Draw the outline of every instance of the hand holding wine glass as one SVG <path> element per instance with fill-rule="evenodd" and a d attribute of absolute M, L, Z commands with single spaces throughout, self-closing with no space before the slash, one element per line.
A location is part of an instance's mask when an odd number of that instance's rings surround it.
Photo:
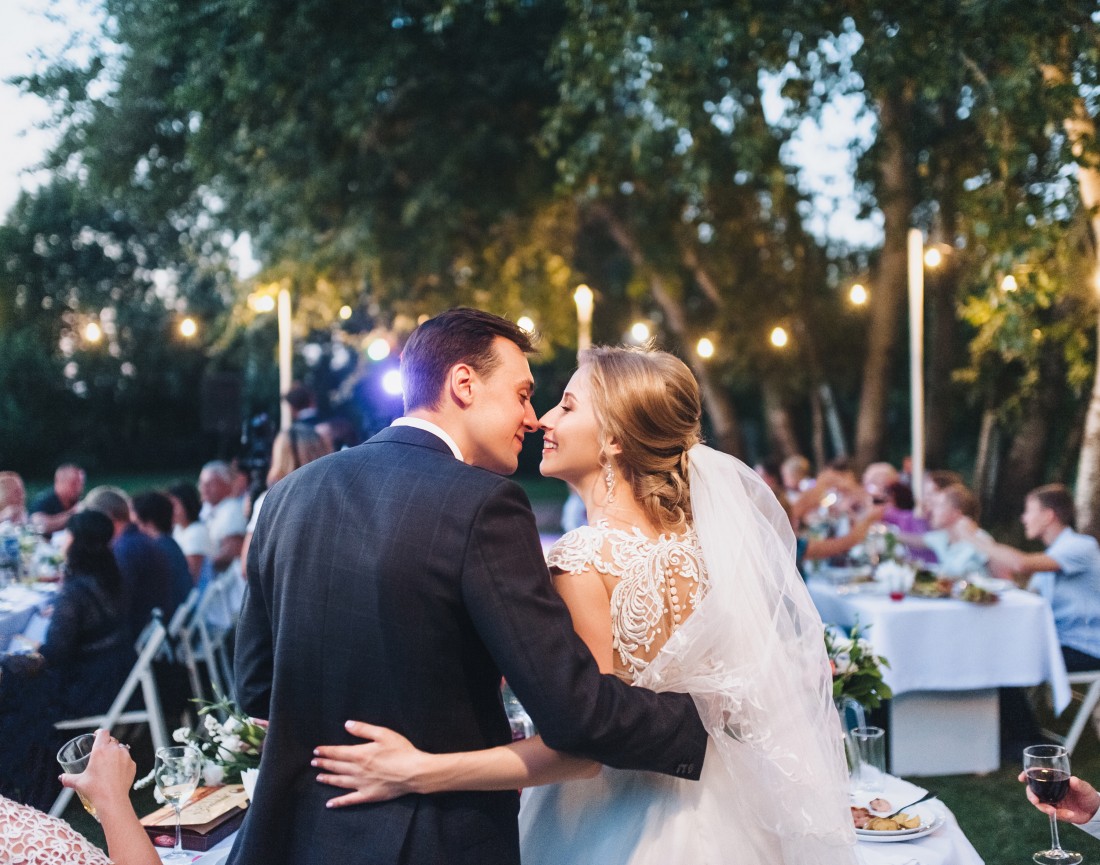
<path fill-rule="evenodd" d="M 166 862 L 189 862 L 191 858 L 182 848 L 181 818 L 181 810 L 194 793 L 201 777 L 202 757 L 198 750 L 190 746 L 174 746 L 159 749 L 156 753 L 154 775 L 157 788 L 166 801 L 174 808 L 176 819 L 176 842 L 172 852 L 162 857 Z"/>
<path fill-rule="evenodd" d="M 1071 776 L 1069 755 L 1065 748 L 1059 745 L 1036 745 L 1024 749 L 1024 776 L 1028 782 L 1029 796 L 1038 805 L 1056 806 L 1068 798 Z M 1050 810 L 1043 808 L 1049 816 L 1052 840 L 1051 849 L 1034 853 L 1033 860 L 1041 865 L 1076 865 L 1084 859 L 1080 853 L 1064 850 L 1060 844 L 1055 816 L 1057 809 L 1051 806 Z"/>
<path fill-rule="evenodd" d="M 1055 806 L 1041 802 L 1030 788 L 1026 788 L 1028 799 L 1039 810 L 1048 815 L 1052 813 L 1059 820 L 1079 825 L 1091 821 L 1100 809 L 1100 793 L 1091 784 L 1076 776 L 1071 776 L 1069 780 L 1069 790 L 1065 798 Z M 1019 781 L 1026 783 L 1028 778 L 1024 771 L 1018 777 Z"/>

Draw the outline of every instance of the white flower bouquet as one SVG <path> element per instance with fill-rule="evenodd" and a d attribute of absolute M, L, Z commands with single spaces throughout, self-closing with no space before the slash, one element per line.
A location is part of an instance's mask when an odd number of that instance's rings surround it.
<path fill-rule="evenodd" d="M 198 712 L 201 723 L 200 728 L 180 727 L 171 734 L 174 742 L 195 747 L 203 756 L 202 786 L 242 783 L 242 774 L 258 769 L 263 742 L 266 734 L 266 727 L 245 715 L 230 699 L 224 698 L 218 702 L 204 702 Z M 152 772 L 133 785 L 137 790 L 151 782 L 153 777 Z M 155 794 L 160 802 L 159 791 L 155 790 Z"/>

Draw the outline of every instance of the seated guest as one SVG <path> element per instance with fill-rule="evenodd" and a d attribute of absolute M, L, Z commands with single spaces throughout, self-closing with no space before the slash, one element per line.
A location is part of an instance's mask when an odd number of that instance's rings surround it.
<path fill-rule="evenodd" d="M 106 854 L 63 821 L 0 796 L 0 862 L 32 865 L 160 865 L 161 860 L 135 813 L 129 797 L 129 790 L 136 773 L 136 767 L 127 747 L 122 745 L 105 730 L 98 730 L 87 767 L 81 774 L 60 776 L 64 786 L 74 788 L 94 806 L 105 836 L 108 850 Z"/>
<path fill-rule="evenodd" d="M 53 488 L 35 497 L 29 508 L 32 523 L 41 534 L 48 538 L 54 533 L 64 529 L 69 518 L 74 512 L 84 490 L 85 482 L 85 472 L 76 464 L 65 464 L 56 469 Z"/>
<path fill-rule="evenodd" d="M 1071 672 L 1100 669 L 1100 545 L 1094 537 L 1075 531 L 1075 507 L 1069 491 L 1060 483 L 1035 488 L 1026 497 L 1021 520 L 1028 540 L 1041 540 L 1046 547 L 1043 552 L 1028 553 L 997 542 L 980 531 L 974 533 L 972 541 L 990 560 L 1017 575 L 1022 581 L 1030 577 L 1031 586 L 1050 602 L 1067 669 Z"/>
<path fill-rule="evenodd" d="M 180 483 L 169 488 L 168 494 L 173 506 L 173 537 L 179 545 L 187 560 L 192 579 L 193 585 L 198 586 L 206 565 L 213 552 L 208 528 L 199 518 L 202 504 L 196 487 L 189 483 Z"/>
<path fill-rule="evenodd" d="M 922 501 L 921 512 L 923 517 L 928 518 L 931 508 L 931 502 L 937 494 L 951 485 L 958 484 L 965 486 L 965 481 L 959 473 L 949 470 L 939 469 L 928 471 L 924 474 L 922 484 Z"/>
<path fill-rule="evenodd" d="M 247 527 L 242 500 L 233 495 L 234 472 L 226 462 L 214 461 L 205 465 L 200 473 L 199 489 L 203 502 L 203 520 L 209 532 L 212 546 L 212 581 L 234 575 L 238 578 L 228 584 L 222 596 L 223 602 L 208 612 L 207 619 L 211 626 L 222 629 L 229 629 L 234 625 L 243 597 L 245 584 L 240 561 L 240 556 Z"/>
<path fill-rule="evenodd" d="M 10 471 L 2 471 L 0 475 L 0 523 L 9 522 L 20 526 L 26 522 L 27 516 L 25 497 L 25 489 L 22 479 L 17 473 Z"/>
<path fill-rule="evenodd" d="M 212 559 L 215 576 L 224 574 L 239 564 L 240 552 L 247 526 L 241 499 L 233 495 L 234 473 L 229 465 L 222 461 L 212 461 L 203 467 L 199 480 L 199 490 L 203 505 L 201 516 L 207 527 L 213 547 Z"/>
<path fill-rule="evenodd" d="M 952 484 L 931 498 L 930 519 L 932 530 L 921 534 L 901 532 L 898 538 L 912 550 L 930 550 L 936 554 L 941 575 L 959 578 L 975 573 L 989 577 L 989 556 L 977 545 L 976 536 L 989 538 L 988 534 L 975 526 L 979 511 L 978 498 L 963 484 Z"/>
<path fill-rule="evenodd" d="M 110 547 L 115 528 L 108 516 L 90 509 L 73 515 L 68 523 L 71 537 L 61 591 L 56 600 L 44 642 L 37 655 L 5 656 L 0 664 L 0 794 L 37 807 L 48 807 L 59 791 L 54 754 L 68 736 L 53 729 L 55 721 L 106 711 L 135 661 L 133 643 L 127 624 L 121 575 Z"/>
<path fill-rule="evenodd" d="M 896 468 L 888 462 L 876 462 L 867 466 L 863 473 L 861 480 L 863 488 L 876 504 L 884 504 L 886 499 L 886 491 L 889 486 L 900 481 L 900 475 Z"/>
<path fill-rule="evenodd" d="M 172 537 L 173 505 L 167 495 L 153 490 L 136 495 L 131 502 L 131 514 L 133 523 L 162 549 L 168 560 L 172 577 L 169 606 L 173 610 L 186 599 L 193 585 L 189 564 L 180 546 Z"/>
<path fill-rule="evenodd" d="M 799 455 L 793 455 L 784 460 L 780 467 L 781 480 L 786 493 L 787 500 L 792 503 L 796 501 L 805 490 L 813 486 L 813 480 L 810 475 L 810 462 L 806 457 Z"/>
<path fill-rule="evenodd" d="M 172 599 L 173 574 L 168 557 L 158 544 L 142 532 L 131 521 L 130 502 L 125 493 L 114 488 L 104 486 L 93 489 L 86 498 L 85 509 L 102 512 L 110 519 L 114 527 L 114 538 L 112 547 L 122 578 L 123 591 L 128 605 L 128 620 L 132 639 L 136 640 L 149 621 L 153 608 L 160 608 L 164 622 L 169 621 L 175 609 Z"/>

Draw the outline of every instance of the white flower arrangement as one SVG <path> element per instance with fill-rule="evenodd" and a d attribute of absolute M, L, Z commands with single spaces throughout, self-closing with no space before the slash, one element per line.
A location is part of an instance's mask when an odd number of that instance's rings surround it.
<path fill-rule="evenodd" d="M 229 783 L 240 783 L 242 772 L 258 768 L 266 727 L 246 716 L 230 699 L 226 698 L 214 703 L 204 703 L 198 712 L 202 722 L 200 731 L 184 726 L 172 732 L 173 741 L 196 748 L 203 756 L 202 782 L 205 787 Z M 136 790 L 153 782 L 153 772 L 133 784 Z M 154 796 L 163 804 L 158 790 L 154 789 Z M 224 716 L 226 720 L 218 721 L 218 715 Z"/>

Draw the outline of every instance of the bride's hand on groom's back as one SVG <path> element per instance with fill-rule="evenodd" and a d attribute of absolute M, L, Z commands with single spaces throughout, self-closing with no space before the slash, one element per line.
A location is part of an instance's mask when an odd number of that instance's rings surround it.
<path fill-rule="evenodd" d="M 321 746 L 316 748 L 310 765 L 321 770 L 317 777 L 318 782 L 351 791 L 326 802 L 327 807 L 335 808 L 364 803 L 386 801 L 406 794 L 424 792 L 416 784 L 425 754 L 417 749 L 403 736 L 387 728 L 356 721 L 347 721 L 344 727 L 354 736 L 366 740 L 363 744 L 343 746 Z"/>

